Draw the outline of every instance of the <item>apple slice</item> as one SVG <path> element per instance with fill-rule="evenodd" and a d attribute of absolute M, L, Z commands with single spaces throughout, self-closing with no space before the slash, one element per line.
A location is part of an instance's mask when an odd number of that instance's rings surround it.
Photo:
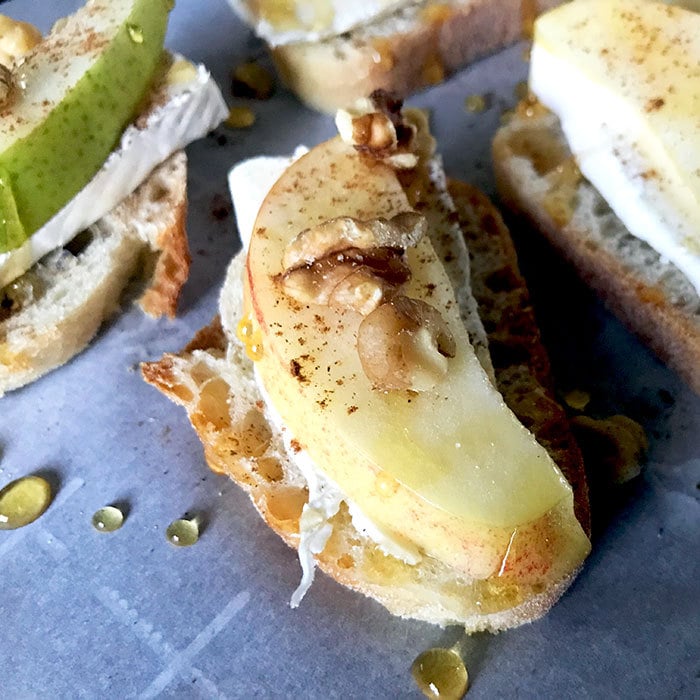
<path fill-rule="evenodd" d="M 478 362 L 461 320 L 453 289 L 428 237 L 423 237 L 407 255 L 412 277 L 401 293 L 437 308 L 456 343 L 445 374 L 432 387 L 420 391 L 376 389 L 363 370 L 356 337 L 364 316 L 350 308 L 301 302 L 284 293 L 282 280 L 284 251 L 298 232 L 342 215 L 361 220 L 389 218 L 412 209 L 393 170 L 382 163 L 362 158 L 337 138 L 320 145 L 292 165 L 270 191 L 258 214 L 247 257 L 244 305 L 263 341 L 255 367 L 266 393 L 285 425 L 321 470 L 377 525 L 400 541 L 407 537 L 425 553 L 451 566 L 464 578 L 519 585 L 517 599 L 523 600 L 576 571 L 591 547 L 574 514 L 571 488 L 545 450 L 512 414 Z"/>
<path fill-rule="evenodd" d="M 117 142 L 125 126 L 130 122 L 152 83 L 161 57 L 171 0 L 92 0 L 74 14 L 58 23 L 46 39 L 31 50 L 14 70 L 14 90 L 8 103 L 0 109 L 0 172 L 2 176 L 0 206 L 0 253 L 15 248 L 53 216 L 93 177 Z"/>

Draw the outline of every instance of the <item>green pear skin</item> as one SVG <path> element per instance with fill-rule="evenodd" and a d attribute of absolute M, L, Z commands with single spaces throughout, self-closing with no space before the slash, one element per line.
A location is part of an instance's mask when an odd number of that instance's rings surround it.
<path fill-rule="evenodd" d="M 59 24 L 27 57 L 14 71 L 18 95 L 14 102 L 0 112 L 0 172 L 3 182 L 0 204 L 0 253 L 17 247 L 42 226 L 88 183 L 104 162 L 149 91 L 161 59 L 166 28 L 173 0 L 93 0 Z"/>

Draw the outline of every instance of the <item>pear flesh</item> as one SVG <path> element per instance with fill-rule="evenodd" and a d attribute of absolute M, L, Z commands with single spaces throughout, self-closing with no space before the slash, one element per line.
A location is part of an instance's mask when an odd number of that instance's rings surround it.
<path fill-rule="evenodd" d="M 16 248 L 44 224 L 89 182 L 117 143 L 123 130 L 133 118 L 151 86 L 161 59 L 169 12 L 174 4 L 168 0 L 93 0 L 72 15 L 59 22 L 51 33 L 27 54 L 14 71 L 14 96 L 0 112 L 0 253 Z"/>
<path fill-rule="evenodd" d="M 363 371 L 357 349 L 357 332 L 363 317 L 355 311 L 311 303 L 305 305 L 284 294 L 279 283 L 285 247 L 300 231 L 340 215 L 365 220 L 392 216 L 412 209 L 392 168 L 358 156 L 338 138 L 318 146 L 288 169 L 269 193 L 260 210 L 251 239 L 244 282 L 246 308 L 262 335 L 262 354 L 256 362 L 256 372 L 280 418 L 315 463 L 376 524 L 399 540 L 407 538 L 469 579 L 501 578 L 542 588 L 575 572 L 591 547 L 574 514 L 572 490 L 551 458 L 506 406 L 479 363 L 461 321 L 452 286 L 427 237 L 408 253 L 412 276 L 405 293 L 438 308 L 456 340 L 457 352 L 448 361 L 448 373 L 431 389 L 419 392 L 375 389 Z"/>

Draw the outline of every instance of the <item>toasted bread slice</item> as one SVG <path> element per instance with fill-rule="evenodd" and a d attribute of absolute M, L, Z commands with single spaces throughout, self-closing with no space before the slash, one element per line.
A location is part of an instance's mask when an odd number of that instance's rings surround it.
<path fill-rule="evenodd" d="M 150 282 L 139 302 L 145 312 L 154 316 L 174 316 L 181 287 L 188 276 L 190 260 L 185 227 L 187 206 L 186 184 L 187 163 L 184 151 L 179 151 L 153 170 L 146 181 L 109 213 L 64 247 L 50 253 L 19 278 L 0 291 L 0 394 L 24 385 L 66 362 L 85 347 L 107 317 L 118 308 L 120 297 L 129 280 L 141 271 L 150 276 Z"/>
<path fill-rule="evenodd" d="M 557 117 L 543 109 L 529 110 L 523 105 L 496 135 L 493 145 L 494 168 L 499 191 L 504 202 L 515 211 L 525 215 L 550 242 L 576 269 L 584 281 L 598 293 L 609 308 L 665 362 L 679 373 L 696 392 L 700 393 L 700 298 L 690 281 L 675 267 L 646 243 L 630 234 L 594 187 L 583 176 L 563 181 L 560 166 L 573 161 Z"/>
<path fill-rule="evenodd" d="M 283 80 L 308 106 L 328 113 L 347 106 L 380 88 L 403 98 L 417 91 L 440 82 L 452 73 L 477 59 L 515 42 L 529 31 L 536 15 L 560 4 L 561 0 L 431 0 L 416 3 L 344 34 L 318 42 L 294 43 L 273 47 L 272 56 Z"/>
<path fill-rule="evenodd" d="M 307 483 L 285 447 L 280 429 L 266 418 L 264 402 L 254 376 L 253 364 L 238 339 L 226 334 L 218 317 L 179 354 L 167 354 L 159 361 L 141 365 L 144 378 L 185 409 L 203 444 L 206 460 L 214 471 L 229 475 L 246 490 L 263 519 L 292 547 L 299 547 L 299 520 L 308 496 Z M 576 491 L 576 513 L 586 529 L 590 520 L 582 459 L 569 431 L 562 409 L 553 401 L 548 375 L 548 362 L 537 333 L 507 231 L 495 209 L 486 198 L 460 182 L 450 185 L 467 238 L 475 238 L 482 227 L 486 235 L 472 253 L 472 274 L 477 301 L 487 313 L 489 336 L 505 345 L 511 340 L 519 352 L 502 353 L 496 368 L 497 379 L 519 415 L 555 447 L 554 452 Z M 518 604 L 516 592 L 491 594 L 486 587 L 456 577 L 453 570 L 437 560 L 426 556 L 416 566 L 384 553 L 373 541 L 356 530 L 344 503 L 331 521 L 334 531 L 317 560 L 320 568 L 341 583 L 379 601 L 394 614 L 440 624 L 461 623 L 468 631 L 499 630 L 525 623 L 543 615 L 568 587 L 572 575 L 524 604 Z M 222 295 L 230 312 L 229 305 L 241 304 L 244 255 L 240 253 L 230 266 Z M 503 280 L 495 294 L 488 288 L 495 277 Z"/>

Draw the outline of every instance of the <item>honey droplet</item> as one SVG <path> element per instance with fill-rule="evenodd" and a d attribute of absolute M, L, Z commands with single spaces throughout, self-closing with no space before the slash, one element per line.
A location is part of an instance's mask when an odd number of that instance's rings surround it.
<path fill-rule="evenodd" d="M 568 392 L 564 397 L 565 403 L 571 408 L 582 412 L 588 405 L 591 399 L 590 394 L 587 392 L 579 389 L 575 389 Z"/>
<path fill-rule="evenodd" d="M 259 361 L 263 356 L 263 348 L 262 343 L 258 342 L 253 342 L 246 346 L 246 353 L 249 358 L 254 361 Z"/>
<path fill-rule="evenodd" d="M 421 653 L 415 660 L 412 666 L 412 674 L 416 683 L 425 696 L 429 698 L 439 698 L 445 700 L 458 700 L 464 696 L 468 687 L 468 675 L 467 670 L 458 652 L 453 649 L 435 647 Z"/>
<path fill-rule="evenodd" d="M 268 99 L 272 95 L 273 89 L 273 78 L 270 72 L 256 62 L 250 61 L 238 65 L 232 72 L 232 92 L 234 96 L 262 100 Z"/>
<path fill-rule="evenodd" d="M 242 343 L 247 344 L 252 336 L 254 330 L 252 321 L 249 315 L 247 314 L 241 318 L 236 327 L 236 336 Z"/>
<path fill-rule="evenodd" d="M 6 485 L 0 492 L 0 529 L 8 530 L 23 527 L 33 522 L 45 512 L 52 500 L 51 487 L 45 479 L 37 476 L 28 476 L 16 480 Z"/>
<path fill-rule="evenodd" d="M 479 113 L 485 111 L 487 108 L 487 98 L 483 95 L 477 94 L 473 94 L 468 96 L 465 100 L 465 106 L 466 110 L 472 113 Z"/>
<path fill-rule="evenodd" d="M 264 352 L 263 348 L 261 331 L 253 321 L 249 314 L 245 314 L 238 323 L 236 329 L 236 335 L 239 340 L 244 346 L 246 354 L 253 362 L 262 359 Z"/>
<path fill-rule="evenodd" d="M 255 113 L 248 107 L 231 107 L 228 116 L 225 121 L 226 126 L 233 129 L 238 129 L 249 128 L 255 123 L 256 119 Z"/>
<path fill-rule="evenodd" d="M 120 509 L 114 506 L 106 506 L 95 512 L 92 518 L 92 524 L 95 529 L 101 532 L 112 532 L 118 530 L 123 525 L 124 519 L 124 514 Z"/>
<path fill-rule="evenodd" d="M 132 23 L 128 23 L 126 27 L 130 38 L 135 44 L 143 44 L 144 40 L 144 36 L 143 31 L 138 25 Z"/>
<path fill-rule="evenodd" d="M 166 538 L 171 544 L 181 547 L 191 546 L 197 542 L 199 538 L 199 526 L 197 518 L 189 519 L 184 518 L 173 521 L 168 527 L 166 531 Z"/>

